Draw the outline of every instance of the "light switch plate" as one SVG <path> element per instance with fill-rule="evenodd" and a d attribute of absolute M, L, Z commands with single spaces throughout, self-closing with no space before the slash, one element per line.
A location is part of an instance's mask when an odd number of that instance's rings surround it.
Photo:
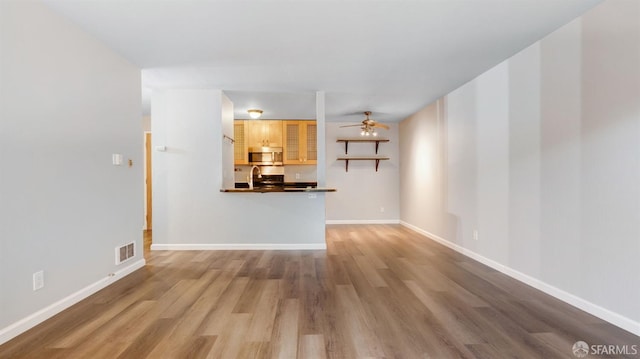
<path fill-rule="evenodd" d="M 123 158 L 122 154 L 112 154 L 112 161 L 113 165 L 119 166 L 122 165 L 123 159 Z"/>
<path fill-rule="evenodd" d="M 44 286 L 44 274 L 42 270 L 41 271 L 35 272 L 33 275 L 33 290 L 35 291 L 43 288 Z"/>

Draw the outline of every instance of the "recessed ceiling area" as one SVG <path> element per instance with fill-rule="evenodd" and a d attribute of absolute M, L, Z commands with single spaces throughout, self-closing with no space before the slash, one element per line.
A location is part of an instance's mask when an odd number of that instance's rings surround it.
<path fill-rule="evenodd" d="M 354 113 L 370 110 L 377 121 L 399 121 L 509 57 L 598 4 L 602 0 L 522 0 L 328 1 L 272 1 L 250 0 L 226 1 L 82 1 L 44 0 L 45 4 L 77 24 L 143 70 L 143 86 L 150 88 L 216 88 L 226 91 L 240 112 L 254 103 L 265 111 L 264 117 L 303 118 L 308 116 L 306 102 L 314 96 L 311 111 L 315 112 L 315 91 L 325 91 L 327 121 L 350 121 Z M 300 96 L 300 102 L 282 100 Z"/>
<path fill-rule="evenodd" d="M 259 109 L 263 110 L 261 119 L 316 119 L 316 96 L 315 92 L 309 92 L 305 93 L 301 92 L 293 93 L 271 92 L 228 91 L 224 92 L 234 104 L 234 118 L 246 120 L 250 119 L 248 109 Z"/>
<path fill-rule="evenodd" d="M 316 92 L 298 92 L 294 93 L 280 92 L 225 91 L 224 92 L 234 104 L 234 119 L 250 119 L 248 109 L 260 109 L 264 111 L 260 119 L 316 119 Z M 363 109 L 350 112 L 326 113 L 326 118 L 328 122 L 345 121 L 361 121 L 364 117 L 364 111 L 370 108 L 385 108 L 381 105 L 375 106 L 375 97 L 368 97 L 369 101 L 364 101 L 359 106 L 356 99 L 351 99 L 346 95 L 338 93 L 326 94 L 325 102 L 328 109 L 337 109 L 350 107 Z M 389 113 L 378 111 L 372 115 L 378 121 L 390 121 Z"/>

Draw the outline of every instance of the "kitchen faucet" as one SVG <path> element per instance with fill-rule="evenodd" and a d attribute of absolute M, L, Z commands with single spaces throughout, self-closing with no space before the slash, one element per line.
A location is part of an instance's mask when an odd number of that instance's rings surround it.
<path fill-rule="evenodd" d="M 253 183 L 253 179 L 254 169 L 257 169 L 258 171 L 258 178 L 262 178 L 261 172 L 259 167 L 255 165 L 251 168 L 250 172 L 249 179 L 248 178 L 249 189 L 253 189 L 254 188 Z"/>

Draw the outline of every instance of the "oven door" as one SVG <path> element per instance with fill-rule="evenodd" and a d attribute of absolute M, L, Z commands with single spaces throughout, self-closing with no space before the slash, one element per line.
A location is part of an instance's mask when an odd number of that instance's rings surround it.
<path fill-rule="evenodd" d="M 284 175 L 262 175 L 262 178 L 257 179 L 254 183 L 254 188 L 266 189 L 271 190 L 284 190 Z"/>

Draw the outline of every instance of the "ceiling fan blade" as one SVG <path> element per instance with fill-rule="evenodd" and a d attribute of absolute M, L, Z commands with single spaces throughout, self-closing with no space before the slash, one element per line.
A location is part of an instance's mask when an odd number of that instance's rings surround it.
<path fill-rule="evenodd" d="M 360 127 L 363 125 L 359 124 L 354 124 L 356 125 L 346 125 L 340 126 L 340 128 L 349 127 Z"/>
<path fill-rule="evenodd" d="M 373 123 L 375 124 L 371 124 L 371 126 L 376 127 L 383 128 L 387 130 L 391 129 L 390 128 L 390 127 L 384 124 L 378 123 Z"/>

